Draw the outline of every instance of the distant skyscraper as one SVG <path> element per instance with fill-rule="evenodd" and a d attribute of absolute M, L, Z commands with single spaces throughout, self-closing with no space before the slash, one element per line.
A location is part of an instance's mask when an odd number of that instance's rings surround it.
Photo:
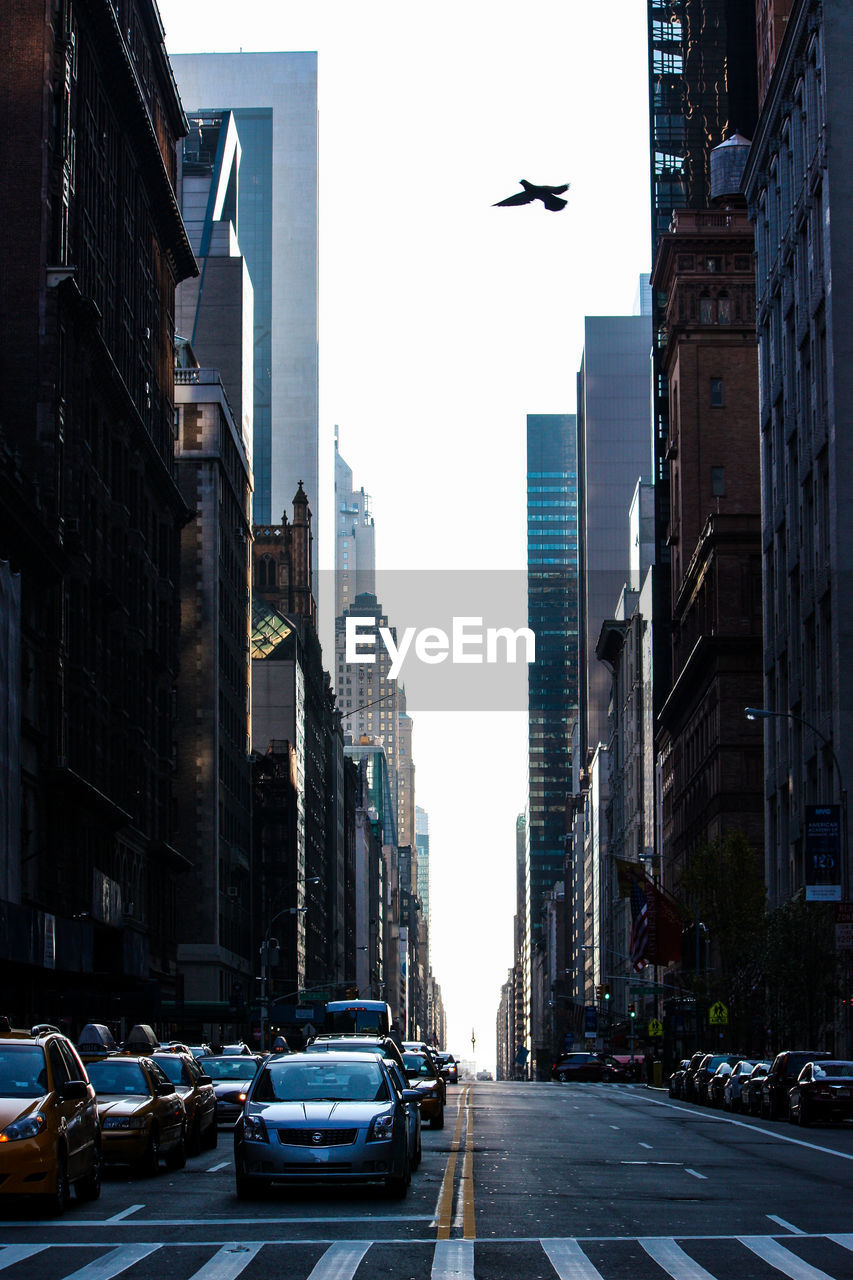
<path fill-rule="evenodd" d="M 417 851 L 417 891 L 422 903 L 422 915 L 428 927 L 430 918 L 429 913 L 430 891 L 429 832 L 429 821 L 427 811 L 416 805 L 415 816 L 415 839 Z"/>
<path fill-rule="evenodd" d="M 586 763 L 586 753 L 608 739 L 607 712 L 610 689 L 610 674 L 595 656 L 602 622 L 612 616 L 613 605 L 629 576 L 625 519 L 639 479 L 648 477 L 651 469 L 650 380 L 651 318 L 647 315 L 585 318 L 584 350 L 578 380 L 578 478 L 579 494 L 578 537 L 581 592 L 580 600 L 579 658 L 581 767 Z"/>
<path fill-rule="evenodd" d="M 352 470 L 338 452 L 338 433 L 335 429 L 335 515 L 336 531 L 335 554 L 335 616 L 339 617 L 351 606 L 357 594 L 375 593 L 375 535 L 373 518 L 370 511 L 370 499 L 363 488 L 354 489 Z"/>
<path fill-rule="evenodd" d="M 578 709 L 578 480 L 575 415 L 549 414 L 527 416 L 528 603 L 528 625 L 536 634 L 536 662 L 529 667 L 528 686 L 529 726 L 529 824 L 525 934 L 537 937 L 543 898 L 562 874 L 565 847 L 566 807 L 571 788 L 571 733 Z"/>
<path fill-rule="evenodd" d="M 279 523 L 302 480 L 319 529 L 318 434 L 317 225 L 317 58 L 314 52 L 177 55 L 171 60 L 194 135 L 204 145 L 206 126 L 230 110 L 241 149 L 234 189 L 221 192 L 224 200 L 234 200 L 239 240 L 254 290 L 254 395 L 253 462 L 255 482 L 253 519 L 256 524 Z M 216 155 L 198 158 L 216 163 Z"/>

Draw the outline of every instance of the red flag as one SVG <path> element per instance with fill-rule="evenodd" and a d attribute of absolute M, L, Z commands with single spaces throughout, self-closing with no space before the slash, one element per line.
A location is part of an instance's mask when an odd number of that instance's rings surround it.
<path fill-rule="evenodd" d="M 653 964 L 666 965 L 680 961 L 682 956 L 682 921 L 675 904 L 670 900 L 650 881 L 646 880 L 644 887 L 648 914 L 648 939 L 645 950 L 645 956 Z"/>

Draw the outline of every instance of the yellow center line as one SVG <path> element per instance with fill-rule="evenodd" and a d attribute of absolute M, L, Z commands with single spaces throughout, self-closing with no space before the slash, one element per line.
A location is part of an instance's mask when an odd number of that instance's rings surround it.
<path fill-rule="evenodd" d="M 466 1145 L 463 1165 L 462 1180 L 463 1206 L 463 1239 L 472 1240 L 476 1238 L 474 1203 L 473 1156 L 473 1109 L 471 1105 L 471 1095 L 469 1090 L 466 1107 L 467 1116 L 466 1131 Z"/>
<path fill-rule="evenodd" d="M 464 1096 L 460 1100 L 453 1140 L 439 1195 L 437 1216 L 438 1222 L 437 1239 L 450 1239 L 455 1171 L 460 1142 L 465 1105 L 469 1091 L 467 1087 Z"/>

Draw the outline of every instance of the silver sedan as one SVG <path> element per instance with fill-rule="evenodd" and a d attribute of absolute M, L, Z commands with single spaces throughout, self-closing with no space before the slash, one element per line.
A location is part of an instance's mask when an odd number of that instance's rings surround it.
<path fill-rule="evenodd" d="M 258 1187 L 317 1181 L 342 1184 L 380 1182 L 392 1198 L 404 1198 L 410 1179 L 408 1128 L 405 1103 L 414 1100 L 413 1091 L 399 1089 L 379 1056 L 343 1052 L 310 1055 L 296 1054 L 265 1060 L 253 1082 L 243 1111 L 235 1127 L 236 1195 L 248 1199 Z"/>

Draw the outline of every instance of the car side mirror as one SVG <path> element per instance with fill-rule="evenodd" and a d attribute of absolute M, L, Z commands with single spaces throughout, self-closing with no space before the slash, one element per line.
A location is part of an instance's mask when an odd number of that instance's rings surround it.
<path fill-rule="evenodd" d="M 405 1089 L 402 1094 L 403 1100 L 409 1102 L 416 1102 L 420 1100 L 420 1095 L 418 1091 L 413 1089 Z"/>
<path fill-rule="evenodd" d="M 205 1085 L 208 1085 L 213 1083 L 212 1077 L 207 1074 L 203 1073 L 198 1077 L 198 1083 Z"/>
<path fill-rule="evenodd" d="M 89 1086 L 85 1080 L 67 1080 L 60 1087 L 59 1092 L 62 1099 L 68 1101 L 75 1101 L 87 1098 Z"/>
<path fill-rule="evenodd" d="M 160 1097 L 170 1096 L 171 1094 L 175 1092 L 175 1086 L 168 1082 L 166 1083 L 161 1083 L 156 1085 L 155 1090 L 155 1096 Z"/>

